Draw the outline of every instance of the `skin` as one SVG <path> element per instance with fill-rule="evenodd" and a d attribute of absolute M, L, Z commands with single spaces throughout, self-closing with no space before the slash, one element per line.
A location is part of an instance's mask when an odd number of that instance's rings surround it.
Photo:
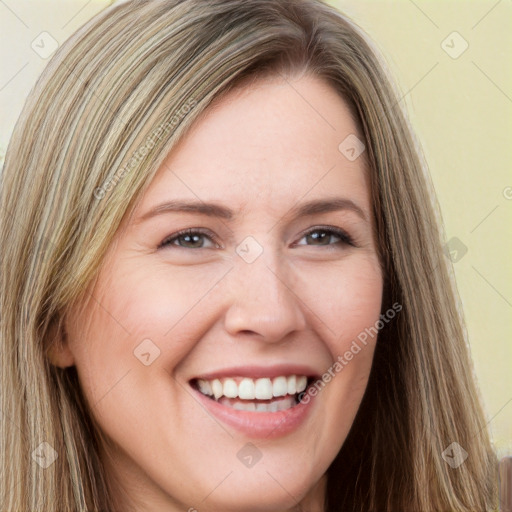
<path fill-rule="evenodd" d="M 251 439 L 208 414 L 190 389 L 190 378 L 229 366 L 288 363 L 307 364 L 323 374 L 360 333 L 379 321 L 383 282 L 374 238 L 369 186 L 363 157 L 350 161 L 337 149 L 342 140 L 358 131 L 345 103 L 329 84 L 306 74 L 285 79 L 279 76 L 262 78 L 223 97 L 198 120 L 188 134 L 169 155 L 132 214 L 125 219 L 83 301 L 68 310 L 64 343 L 53 356 L 54 364 L 77 367 L 82 388 L 96 422 L 108 441 L 103 454 L 109 479 L 120 510 L 225 512 L 292 511 L 299 502 L 305 511 L 321 510 L 328 468 L 346 438 L 366 388 L 376 342 L 374 338 L 316 395 L 308 419 L 294 432 L 272 439 Z M 159 204 L 177 198 L 215 202 L 233 210 L 236 218 L 229 220 L 188 212 L 169 212 L 141 221 L 143 215 Z M 349 209 L 295 218 L 290 209 L 307 201 L 336 197 L 350 199 L 361 209 L 366 219 Z M 355 246 L 342 242 L 335 234 L 320 243 L 306 232 L 325 225 L 343 229 L 353 238 Z M 143 339 L 151 339 L 160 351 L 159 357 L 146 367 L 133 354 Z M 263 248 L 263 253 L 251 264 L 239 256 L 235 249 L 249 235 Z M 248 441 L 257 446 L 263 458 L 250 469 L 242 465 L 236 454 Z M 182 237 L 159 249 L 163 240 L 185 228 L 203 228 L 209 232 L 193 242 Z"/>

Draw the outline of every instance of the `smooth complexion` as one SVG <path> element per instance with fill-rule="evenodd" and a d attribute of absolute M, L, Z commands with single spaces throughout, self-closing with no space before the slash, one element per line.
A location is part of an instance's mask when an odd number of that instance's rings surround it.
<path fill-rule="evenodd" d="M 339 143 L 358 130 L 345 103 L 330 85 L 308 74 L 291 78 L 262 78 L 223 97 L 205 113 L 170 154 L 131 215 L 125 219 L 97 277 L 81 303 L 68 310 L 65 344 L 55 356 L 58 365 L 76 365 L 82 389 L 101 431 L 110 442 L 104 449 L 105 463 L 120 510 L 169 511 L 291 511 L 300 503 L 310 511 L 321 509 L 326 472 L 348 434 L 366 388 L 376 342 L 375 338 L 311 400 L 307 414 L 289 430 L 269 436 L 260 436 L 222 421 L 204 404 L 207 399 L 191 386 L 191 380 L 203 375 L 220 374 L 231 368 L 256 372 L 300 366 L 320 376 L 364 329 L 375 324 L 380 315 L 383 281 L 375 244 L 369 186 L 363 156 L 351 162 L 338 150 Z M 213 203 L 231 211 L 231 219 L 189 211 L 172 211 L 162 205 L 174 201 Z M 343 198 L 344 208 L 298 216 L 295 210 L 310 201 Z M 250 264 L 236 252 L 245 237 L 252 237 L 264 251 Z M 142 341 L 149 339 L 161 354 L 147 367 L 133 354 Z M 250 442 L 261 452 L 261 459 L 252 467 L 246 467 L 236 455 Z M 193 238 L 175 235 L 183 229 L 202 230 Z M 351 241 L 329 230 L 342 229 Z"/>

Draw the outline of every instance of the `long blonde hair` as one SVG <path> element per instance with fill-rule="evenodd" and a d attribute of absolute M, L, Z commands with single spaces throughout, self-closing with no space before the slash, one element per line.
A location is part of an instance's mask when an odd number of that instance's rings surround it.
<path fill-rule="evenodd" d="M 2 411 L 0 509 L 7 511 L 72 511 L 113 510 L 99 453 L 100 437 L 85 403 L 74 368 L 58 369 L 49 363 L 47 353 L 66 311 L 95 276 L 122 219 L 129 214 L 169 151 L 215 98 L 252 77 L 267 73 L 291 74 L 304 70 L 329 81 L 351 108 L 364 134 L 380 253 L 386 278 L 384 309 L 396 301 L 403 306 L 401 313 L 380 332 L 367 391 L 348 437 L 328 472 L 326 511 L 494 511 L 497 503 L 497 465 L 477 392 L 463 326 L 442 246 L 436 208 L 421 159 L 395 92 L 380 61 L 360 30 L 336 10 L 316 0 L 133 0 L 108 8 L 78 30 L 55 54 L 29 96 L 8 147 L 1 182 L 1 407 Z M 463 465 L 452 469 L 442 458 L 443 450 L 455 441 L 469 453 Z M 33 450 L 46 441 L 59 456 L 47 469 L 33 461 Z"/>

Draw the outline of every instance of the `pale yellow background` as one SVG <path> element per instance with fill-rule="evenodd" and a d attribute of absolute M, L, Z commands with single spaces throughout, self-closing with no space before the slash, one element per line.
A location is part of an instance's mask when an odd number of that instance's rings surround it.
<path fill-rule="evenodd" d="M 443 214 L 446 240 L 457 237 L 469 250 L 453 267 L 466 318 L 471 350 L 494 441 L 500 455 L 512 454 L 512 241 L 511 233 L 512 191 L 512 4 L 510 0 L 473 1 L 395 0 L 331 0 L 371 35 L 398 81 L 413 125 L 423 146 Z M 45 63 L 31 48 L 31 43 L 42 31 L 48 31 L 60 44 L 81 24 L 111 2 L 95 0 L 41 1 L 5 0 L 0 3 L 1 72 L 0 77 L 0 149 L 2 158 L 12 129 L 26 96 Z M 440 45 L 455 30 L 470 45 L 466 51 L 453 60 Z M 457 50 L 462 42 L 451 36 L 446 42 Z"/>

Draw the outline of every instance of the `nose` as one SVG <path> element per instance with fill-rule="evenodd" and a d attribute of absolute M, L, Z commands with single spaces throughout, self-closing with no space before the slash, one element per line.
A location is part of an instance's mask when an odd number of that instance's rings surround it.
<path fill-rule="evenodd" d="M 304 312 L 307 307 L 299 292 L 293 289 L 290 277 L 290 270 L 278 255 L 266 251 L 255 261 L 249 264 L 242 259 L 237 260 L 233 269 L 230 273 L 230 281 L 227 285 L 229 290 L 229 305 L 225 317 L 225 329 L 231 336 L 250 335 L 257 337 L 262 341 L 273 343 L 281 341 L 295 331 L 305 330 L 306 320 Z"/>

